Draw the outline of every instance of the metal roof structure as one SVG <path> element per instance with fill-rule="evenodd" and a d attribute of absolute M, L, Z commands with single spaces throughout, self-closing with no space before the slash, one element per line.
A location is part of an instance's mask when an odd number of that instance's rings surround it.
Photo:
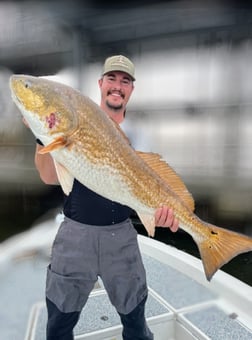
<path fill-rule="evenodd" d="M 97 1 L 54 1 L 4 1 L 0 3 L 0 24 L 1 28 L 0 43 L 0 63 L 17 73 L 24 72 L 37 75 L 54 73 L 67 64 L 77 64 L 81 59 L 87 62 L 103 60 L 111 51 L 116 51 L 131 54 L 139 52 L 142 48 L 156 49 L 165 47 L 162 39 L 166 38 L 165 42 L 168 46 L 183 45 L 217 44 L 225 41 L 236 43 L 244 39 L 250 39 L 252 34 L 252 12 L 249 7 L 235 6 L 232 2 L 218 1 L 205 2 L 195 1 L 137 1 L 114 5 Z M 159 39 L 161 44 L 156 44 Z M 148 47 L 144 43 L 148 42 Z"/>

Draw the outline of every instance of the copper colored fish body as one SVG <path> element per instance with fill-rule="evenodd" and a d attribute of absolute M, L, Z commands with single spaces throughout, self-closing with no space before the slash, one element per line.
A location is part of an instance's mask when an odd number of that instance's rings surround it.
<path fill-rule="evenodd" d="M 71 191 L 74 178 L 78 179 L 83 184 L 104 197 L 128 206 L 135 210 L 150 236 L 154 236 L 155 224 L 154 214 L 157 208 L 165 205 L 173 208 L 175 215 L 179 221 L 180 227 L 190 234 L 196 242 L 200 252 L 206 276 L 209 281 L 213 275 L 220 267 L 238 254 L 252 250 L 252 239 L 244 235 L 229 231 L 209 224 L 199 219 L 194 213 L 194 201 L 181 179 L 161 158 L 158 154 L 138 152 L 131 147 L 127 138 L 116 123 L 115 123 L 90 99 L 71 87 L 41 78 L 22 75 L 13 75 L 9 81 L 13 99 L 28 123 L 34 135 L 42 141 L 45 146 L 40 153 L 50 152 L 54 160 L 60 184 L 67 195 Z"/>

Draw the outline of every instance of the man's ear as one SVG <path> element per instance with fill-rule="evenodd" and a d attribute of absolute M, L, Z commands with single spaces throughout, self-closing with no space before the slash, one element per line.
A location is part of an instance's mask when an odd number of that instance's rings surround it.
<path fill-rule="evenodd" d="M 99 88 L 101 88 L 103 82 L 103 78 L 100 78 L 98 81 Z"/>

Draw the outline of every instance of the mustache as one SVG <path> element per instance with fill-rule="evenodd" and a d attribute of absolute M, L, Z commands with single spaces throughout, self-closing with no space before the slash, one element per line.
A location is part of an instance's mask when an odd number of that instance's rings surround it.
<path fill-rule="evenodd" d="M 107 94 L 110 95 L 114 93 L 115 93 L 119 94 L 124 100 L 125 96 L 124 93 L 123 93 L 119 90 L 109 90 Z"/>

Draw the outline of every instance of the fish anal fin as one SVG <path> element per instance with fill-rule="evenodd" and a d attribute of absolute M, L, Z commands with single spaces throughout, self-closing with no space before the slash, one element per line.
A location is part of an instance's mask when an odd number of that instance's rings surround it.
<path fill-rule="evenodd" d="M 69 194 L 72 190 L 74 178 L 66 168 L 62 165 L 54 160 L 55 167 L 57 174 L 58 179 L 63 191 L 66 195 L 70 195 Z"/>
<path fill-rule="evenodd" d="M 209 231 L 209 237 L 202 242 L 197 242 L 203 264 L 205 273 L 208 280 L 210 281 L 215 272 L 220 268 L 226 263 L 236 256 L 240 254 L 245 252 L 252 251 L 252 238 L 245 235 L 211 225 L 207 224 Z"/>
<path fill-rule="evenodd" d="M 154 215 L 138 213 L 137 211 L 137 214 L 139 217 L 146 230 L 147 230 L 148 236 L 154 237 L 155 231 L 155 219 Z"/>
<path fill-rule="evenodd" d="M 141 159 L 145 161 L 152 170 L 156 172 L 159 176 L 171 189 L 173 191 L 177 194 L 187 207 L 192 211 L 194 211 L 194 200 L 192 196 L 186 187 L 183 181 L 177 173 L 163 160 L 159 154 L 153 153 L 147 153 L 139 151 L 135 151 Z"/>
<path fill-rule="evenodd" d="M 45 154 L 62 148 L 68 145 L 69 144 L 66 137 L 60 136 L 55 139 L 49 144 L 40 149 L 38 153 L 41 154 Z"/>

